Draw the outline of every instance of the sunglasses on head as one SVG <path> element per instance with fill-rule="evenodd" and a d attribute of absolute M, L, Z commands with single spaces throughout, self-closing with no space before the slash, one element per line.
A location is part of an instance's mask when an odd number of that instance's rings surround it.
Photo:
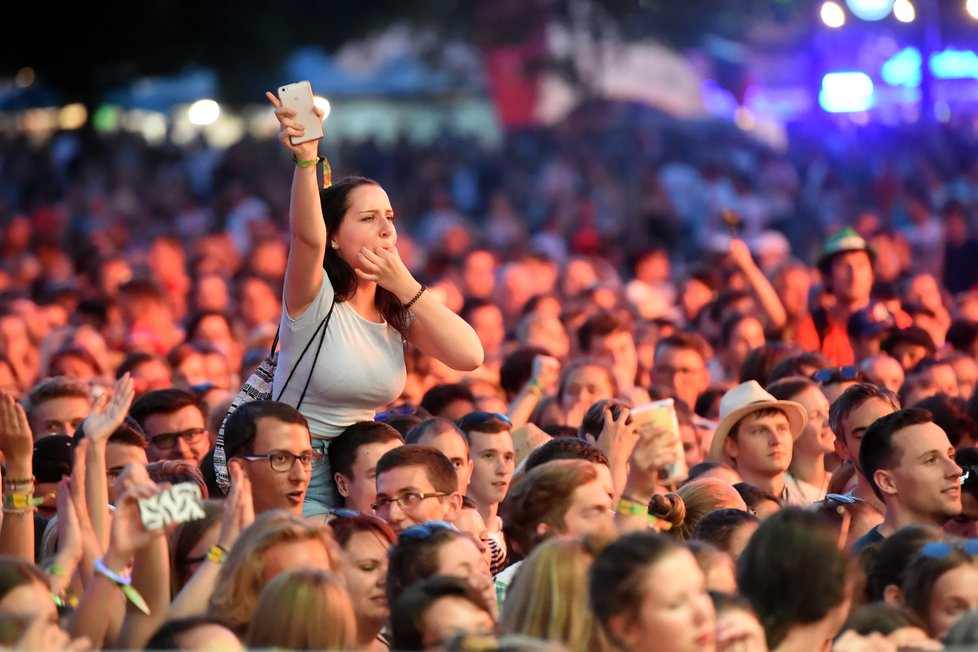
<path fill-rule="evenodd" d="M 934 559 L 939 559 L 947 556 L 956 550 L 972 556 L 978 556 L 978 539 L 972 538 L 968 539 L 951 541 L 933 541 L 926 544 L 921 548 L 920 554 L 926 557 Z"/>
<path fill-rule="evenodd" d="M 507 415 L 495 412 L 475 411 L 467 414 L 458 420 L 457 424 L 459 428 L 467 432 L 476 428 L 480 425 L 494 419 L 501 421 L 511 428 L 512 424 L 510 419 Z"/>
<path fill-rule="evenodd" d="M 409 527 L 403 530 L 399 533 L 399 537 L 416 540 L 424 540 L 430 537 L 439 531 L 446 530 L 457 530 L 454 526 L 444 521 L 438 520 L 427 521 L 427 522 Z"/>
<path fill-rule="evenodd" d="M 412 416 L 417 415 L 419 408 L 416 406 L 408 404 L 403 404 L 405 405 L 396 406 L 384 411 L 377 413 L 374 417 L 374 421 L 381 422 L 391 418 L 406 416 Z"/>
<path fill-rule="evenodd" d="M 860 381 L 863 379 L 862 374 L 857 367 L 851 365 L 841 366 L 842 367 L 821 369 L 812 374 L 811 379 L 820 384 L 829 384 L 841 382 Z"/>

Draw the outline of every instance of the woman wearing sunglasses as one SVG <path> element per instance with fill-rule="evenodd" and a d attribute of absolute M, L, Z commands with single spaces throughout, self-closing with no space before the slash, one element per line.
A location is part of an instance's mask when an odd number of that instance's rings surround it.
<path fill-rule="evenodd" d="M 331 185 L 328 163 L 318 155 L 319 139 L 302 142 L 305 131 L 296 118 L 296 110 L 284 106 L 277 96 L 267 93 L 280 125 L 279 139 L 292 155 L 295 163 L 290 210 L 290 248 L 285 277 L 283 312 L 280 327 L 280 352 L 273 385 L 273 397 L 297 407 L 307 417 L 317 452 L 323 453 L 329 441 L 355 422 L 372 420 L 377 407 L 396 401 L 406 382 L 404 346 L 405 340 L 454 369 L 470 371 L 482 365 L 484 353 L 474 329 L 430 294 L 413 276 L 398 254 L 394 212 L 388 195 L 378 183 L 362 177 L 347 178 Z M 304 505 L 304 516 L 320 515 L 340 505 L 327 463 L 314 472 Z M 323 161 L 325 190 L 320 191 L 317 179 L 317 163 Z"/>
<path fill-rule="evenodd" d="M 922 547 L 919 554 L 907 570 L 903 588 L 903 603 L 927 624 L 929 634 L 936 639 L 943 639 L 958 620 L 967 613 L 978 609 L 978 539 L 955 540 L 950 539 L 943 541 L 932 541 Z"/>
<path fill-rule="evenodd" d="M 471 535 L 458 531 L 450 524 L 440 521 L 430 521 L 400 531 L 397 542 L 390 551 L 387 584 L 388 603 L 393 605 L 404 590 L 418 581 L 437 575 L 453 576 L 463 579 L 484 598 L 494 617 L 497 613 L 495 591 L 488 565 L 482 551 Z"/>

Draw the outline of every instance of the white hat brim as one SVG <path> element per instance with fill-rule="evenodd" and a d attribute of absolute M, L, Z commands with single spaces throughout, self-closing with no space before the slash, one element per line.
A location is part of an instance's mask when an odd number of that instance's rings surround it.
<path fill-rule="evenodd" d="M 730 464 L 732 460 L 724 453 L 724 443 L 732 428 L 744 417 L 754 412 L 770 409 L 780 409 L 785 413 L 788 419 L 793 441 L 797 440 L 803 432 L 808 422 L 807 412 L 799 403 L 792 401 L 780 400 L 776 401 L 761 401 L 744 406 L 733 411 L 724 417 L 716 428 L 710 448 L 710 455 L 712 459 Z"/>

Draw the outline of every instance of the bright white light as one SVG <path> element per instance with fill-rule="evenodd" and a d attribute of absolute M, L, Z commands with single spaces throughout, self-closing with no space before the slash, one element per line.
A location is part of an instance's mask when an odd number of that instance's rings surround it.
<path fill-rule="evenodd" d="M 915 8 L 914 7 L 910 0 L 895 0 L 893 7 L 893 14 L 895 18 L 901 22 L 908 23 L 913 22 L 916 16 Z"/>
<path fill-rule="evenodd" d="M 190 107 L 188 113 L 188 119 L 193 125 L 202 126 L 213 124 L 220 117 L 220 107 L 214 100 L 206 99 L 195 101 Z"/>
<path fill-rule="evenodd" d="M 894 0 L 846 0 L 846 3 L 851 12 L 857 17 L 866 21 L 878 21 L 887 17 L 893 8 L 894 4 Z"/>
<path fill-rule="evenodd" d="M 819 96 L 819 103 L 825 111 L 832 113 L 851 113 L 869 110 L 875 104 L 873 80 L 866 74 L 862 72 L 837 72 L 827 74 L 823 77 L 821 89 Z"/>
<path fill-rule="evenodd" d="M 841 28 L 845 23 L 845 13 L 840 5 L 832 0 L 823 3 L 820 10 L 820 15 L 821 19 L 826 26 L 832 28 Z"/>
<path fill-rule="evenodd" d="M 329 117 L 331 111 L 331 107 L 330 103 L 326 98 L 319 96 L 314 96 L 314 105 L 323 111 L 323 122 Z"/>
<path fill-rule="evenodd" d="M 966 9 L 972 18 L 978 20 L 978 0 L 967 0 L 966 5 Z"/>

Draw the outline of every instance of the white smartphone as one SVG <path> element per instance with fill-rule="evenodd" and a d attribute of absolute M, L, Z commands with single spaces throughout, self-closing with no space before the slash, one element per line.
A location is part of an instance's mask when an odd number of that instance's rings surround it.
<path fill-rule="evenodd" d="M 305 129 L 305 134 L 301 137 L 291 137 L 291 143 L 295 145 L 323 138 L 322 124 L 318 118 L 314 109 L 313 92 L 309 81 L 301 81 L 282 86 L 278 90 L 278 96 L 283 105 L 296 111 L 295 121 Z"/>

